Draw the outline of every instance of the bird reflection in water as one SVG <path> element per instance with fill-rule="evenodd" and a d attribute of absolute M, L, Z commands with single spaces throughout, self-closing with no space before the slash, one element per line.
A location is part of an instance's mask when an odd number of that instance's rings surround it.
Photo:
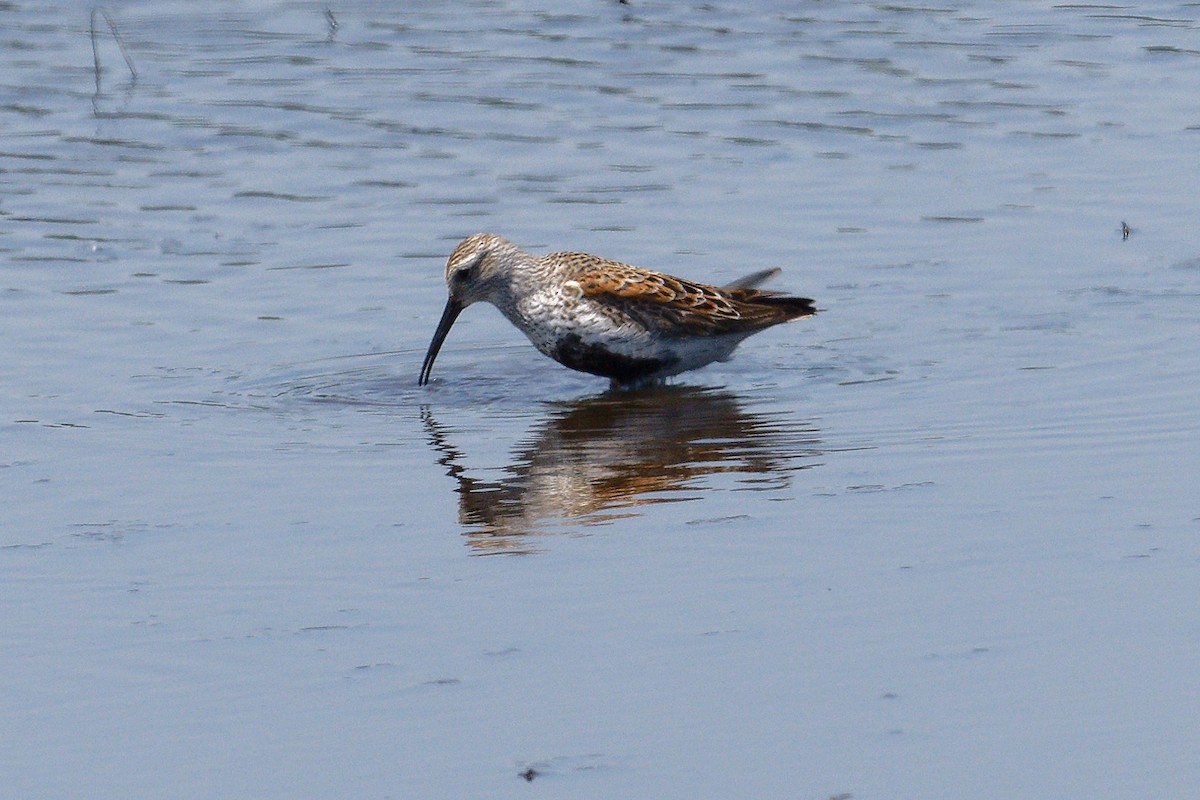
<path fill-rule="evenodd" d="M 421 409 L 430 444 L 440 455 L 438 461 L 457 482 L 460 522 L 467 527 L 468 544 L 482 552 L 531 552 L 529 535 L 605 523 L 639 514 L 638 508 L 648 504 L 696 500 L 705 488 L 700 478 L 719 473 L 736 474 L 743 489 L 770 489 L 787 487 L 794 472 L 817 465 L 822 452 L 815 428 L 778 413 L 746 413 L 735 396 L 723 391 L 683 386 L 666 386 L 632 392 L 617 392 L 550 406 L 551 412 L 519 447 L 500 480 L 481 480 L 468 476 L 464 453 L 452 444 L 446 428 L 437 422 L 430 407 Z"/>

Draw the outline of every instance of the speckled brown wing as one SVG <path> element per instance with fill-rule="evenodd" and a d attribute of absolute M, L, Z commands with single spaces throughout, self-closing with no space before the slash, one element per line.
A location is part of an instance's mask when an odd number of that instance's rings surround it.
<path fill-rule="evenodd" d="M 590 257 L 590 263 L 581 263 L 576 279 L 586 296 L 605 300 L 646 325 L 667 334 L 673 330 L 682 335 L 704 335 L 750 333 L 779 323 L 816 313 L 811 300 L 752 289 L 737 289 L 726 290 L 623 264 Z M 579 258 L 582 254 L 562 254 Z"/>

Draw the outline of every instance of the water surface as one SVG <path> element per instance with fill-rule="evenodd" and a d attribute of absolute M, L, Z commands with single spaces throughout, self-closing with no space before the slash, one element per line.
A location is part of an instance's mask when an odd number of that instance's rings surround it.
<path fill-rule="evenodd" d="M 16 796 L 397 797 L 1186 797 L 1200 790 L 1197 604 L 1200 320 L 1198 10 L 1191 4 L 654 4 L 485 2 L 423 7 L 364 3 L 114 3 L 97 21 L 95 74 L 88 4 L 0 2 L 0 435 L 3 717 L 0 769 Z M 819 316 L 753 337 L 734 358 L 651 391 L 621 394 L 542 358 L 491 308 L 471 308 L 453 329 L 430 387 L 416 387 L 417 370 L 445 299 L 441 268 L 455 242 L 484 229 L 534 250 L 582 250 L 715 283 L 780 264 L 777 288 L 817 298 Z"/>

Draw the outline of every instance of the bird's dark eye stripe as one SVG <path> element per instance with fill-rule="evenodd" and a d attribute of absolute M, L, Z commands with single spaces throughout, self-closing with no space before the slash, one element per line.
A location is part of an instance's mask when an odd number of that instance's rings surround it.
<path fill-rule="evenodd" d="M 463 283 L 472 279 L 475 273 L 475 266 L 470 266 L 472 267 L 463 268 L 456 271 L 453 276 L 453 280 L 458 283 Z"/>

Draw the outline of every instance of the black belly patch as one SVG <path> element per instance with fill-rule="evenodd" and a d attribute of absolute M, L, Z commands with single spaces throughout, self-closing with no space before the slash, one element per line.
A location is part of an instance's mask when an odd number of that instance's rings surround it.
<path fill-rule="evenodd" d="M 565 366 L 580 371 L 609 378 L 621 383 L 630 383 L 653 377 L 676 363 L 678 359 L 635 358 L 613 352 L 596 343 L 586 343 L 576 334 L 569 334 L 558 341 L 553 352 L 553 358 Z"/>

